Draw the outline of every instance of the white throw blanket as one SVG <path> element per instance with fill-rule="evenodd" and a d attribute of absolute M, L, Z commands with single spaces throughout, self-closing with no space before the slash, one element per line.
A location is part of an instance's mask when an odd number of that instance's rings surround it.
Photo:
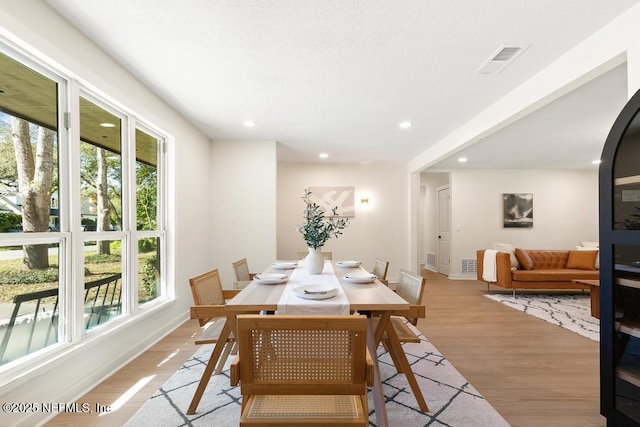
<path fill-rule="evenodd" d="M 491 282 L 497 282 L 496 256 L 498 251 L 491 249 L 487 249 L 484 254 L 483 263 L 483 273 L 482 277 L 484 281 Z"/>
<path fill-rule="evenodd" d="M 337 277 L 334 272 L 333 267 L 330 261 L 325 261 L 323 273 L 312 275 L 303 267 L 296 268 L 292 273 L 278 303 L 277 313 L 282 314 L 350 314 L 350 305 L 345 293 Z M 318 285 L 322 285 L 336 288 L 338 292 L 334 297 L 326 299 L 314 300 L 300 298 L 292 291 L 295 287 L 308 284 Z"/>

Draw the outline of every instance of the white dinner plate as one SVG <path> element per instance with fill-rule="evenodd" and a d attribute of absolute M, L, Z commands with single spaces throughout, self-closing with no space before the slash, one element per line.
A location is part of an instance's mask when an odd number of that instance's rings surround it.
<path fill-rule="evenodd" d="M 362 264 L 361 263 L 360 261 L 351 260 L 347 260 L 345 261 L 337 261 L 336 264 L 337 265 L 341 267 L 353 268 L 358 267 Z"/>
<path fill-rule="evenodd" d="M 293 269 L 297 267 L 299 263 L 295 262 L 276 262 L 271 265 L 275 269 Z"/>
<path fill-rule="evenodd" d="M 338 294 L 338 289 L 336 287 L 329 285 L 305 284 L 293 288 L 293 291 L 296 296 L 300 298 L 314 300 L 319 300 L 328 299 L 333 297 Z"/>
<path fill-rule="evenodd" d="M 286 274 L 272 273 L 266 273 L 262 274 L 258 274 L 254 276 L 254 280 L 258 283 L 263 284 L 277 284 L 284 283 L 288 280 L 288 276 Z"/>
<path fill-rule="evenodd" d="M 356 283 L 370 283 L 374 282 L 377 278 L 377 276 L 373 274 L 367 273 L 356 273 L 352 274 L 348 274 L 343 276 L 343 279 L 349 282 Z"/>

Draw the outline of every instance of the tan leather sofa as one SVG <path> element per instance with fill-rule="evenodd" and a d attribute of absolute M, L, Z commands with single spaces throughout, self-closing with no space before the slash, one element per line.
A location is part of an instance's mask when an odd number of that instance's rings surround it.
<path fill-rule="evenodd" d="M 598 251 L 548 250 L 526 250 L 518 248 L 514 252 L 519 262 L 519 267 L 512 267 L 511 256 L 508 252 L 498 252 L 496 256 L 496 282 L 487 282 L 488 287 L 494 285 L 513 290 L 523 289 L 589 289 L 589 286 L 573 283 L 572 280 L 579 279 L 592 279 L 597 280 L 599 276 L 599 271 L 595 269 L 595 261 Z M 483 266 L 485 249 L 477 251 L 477 279 L 483 282 Z"/>

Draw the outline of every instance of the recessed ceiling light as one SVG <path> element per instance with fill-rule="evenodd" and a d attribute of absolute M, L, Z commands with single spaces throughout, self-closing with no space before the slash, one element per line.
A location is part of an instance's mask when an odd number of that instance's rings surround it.
<path fill-rule="evenodd" d="M 468 159 L 464 157 L 462 157 L 458 159 L 458 162 L 463 163 L 467 162 Z"/>
<path fill-rule="evenodd" d="M 398 126 L 402 129 L 408 129 L 412 127 L 412 123 L 409 121 L 402 121 L 404 122 L 400 122 Z"/>
<path fill-rule="evenodd" d="M 115 127 L 115 124 L 107 122 L 103 122 L 105 123 L 101 123 L 100 126 L 103 127 L 107 128 L 111 128 Z"/>
<path fill-rule="evenodd" d="M 601 160 L 599 159 L 595 159 L 597 160 L 593 160 L 592 163 L 592 164 L 596 165 L 601 163 Z"/>
<path fill-rule="evenodd" d="M 254 127 L 258 124 L 257 123 L 251 120 L 245 120 L 243 123 L 244 126 L 247 127 Z"/>
<path fill-rule="evenodd" d="M 327 158 L 330 156 L 326 153 L 320 153 L 319 156 L 321 158 Z"/>

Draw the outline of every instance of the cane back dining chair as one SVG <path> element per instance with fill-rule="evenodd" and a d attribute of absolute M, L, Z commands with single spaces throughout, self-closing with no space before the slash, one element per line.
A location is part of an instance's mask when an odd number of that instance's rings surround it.
<path fill-rule="evenodd" d="M 400 270 L 396 287 L 395 292 L 411 305 L 409 310 L 402 313 L 402 316 L 391 316 L 390 321 L 395 330 L 400 342 L 408 342 L 419 343 L 420 339 L 416 334 L 406 323 L 408 322 L 415 326 L 420 318 L 425 318 L 425 309 L 422 300 L 426 282 L 426 278 L 414 273 L 404 270 Z"/>
<path fill-rule="evenodd" d="M 231 366 L 230 385 L 240 384 L 242 399 L 240 426 L 284 426 L 288 425 L 325 427 L 330 426 L 368 426 L 367 386 L 373 384 L 373 363 L 366 347 L 367 317 L 359 315 L 287 315 L 269 316 L 239 315 L 237 323 L 239 351 Z"/>
<path fill-rule="evenodd" d="M 379 281 L 388 286 L 388 282 L 386 278 L 389 266 L 389 262 L 378 258 L 376 258 L 372 272 L 372 274 L 376 275 Z"/>
<path fill-rule="evenodd" d="M 223 290 L 218 269 L 213 269 L 195 277 L 189 279 L 190 286 L 195 306 L 191 306 L 191 319 L 197 319 L 202 329 L 200 337 L 196 339 L 195 344 L 209 344 L 216 343 L 220 340 L 224 340 L 224 345 L 216 345 L 190 405 L 187 414 L 194 414 L 211 375 L 220 373 L 228 357 L 232 352 L 236 340 L 231 333 L 231 325 L 228 324 L 225 309 L 225 300 L 231 298 L 237 294 L 239 290 Z"/>
<path fill-rule="evenodd" d="M 423 295 L 426 282 L 426 278 L 414 273 L 404 270 L 400 270 L 397 286 L 395 292 L 413 306 L 421 306 Z M 424 317 L 415 312 L 411 312 L 405 317 L 413 326 L 417 325 L 418 319 L 420 317 Z M 398 321 L 395 323 L 401 323 L 406 326 L 402 320 L 394 317 Z"/>
<path fill-rule="evenodd" d="M 399 343 L 420 343 L 420 338 L 407 324 L 407 322 L 417 326 L 418 318 L 425 318 L 425 307 L 422 302 L 426 280 L 427 279 L 419 275 L 405 270 L 400 270 L 397 286 L 395 292 L 410 304 L 409 309 L 403 311 L 391 316 L 388 321 L 394 334 L 395 334 Z M 387 328 L 381 340 L 382 343 L 390 355 L 398 373 L 402 373 L 410 369 L 404 350 L 401 345 L 394 346 L 388 335 L 389 328 Z M 406 378 L 422 411 L 428 412 L 428 408 L 421 391 L 413 375 Z M 378 326 L 378 317 L 372 319 L 375 330 Z"/>
<path fill-rule="evenodd" d="M 242 259 L 232 263 L 235 276 L 235 281 L 233 285 L 234 289 L 242 289 L 248 285 L 253 279 L 256 273 L 250 273 L 246 257 Z"/>

